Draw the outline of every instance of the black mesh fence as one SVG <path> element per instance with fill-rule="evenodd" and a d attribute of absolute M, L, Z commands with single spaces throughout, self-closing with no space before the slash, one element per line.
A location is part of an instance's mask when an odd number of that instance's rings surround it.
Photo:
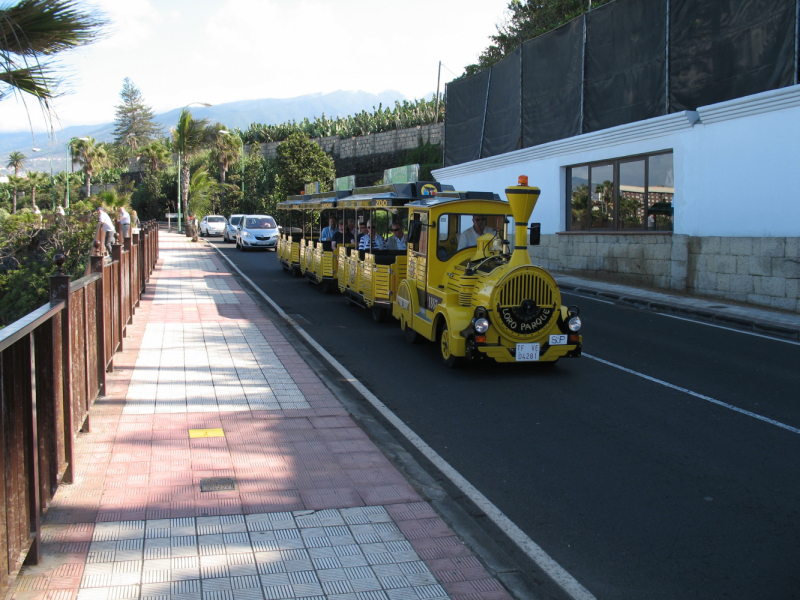
<path fill-rule="evenodd" d="M 523 147 L 528 147 L 571 136 L 581 134 L 581 92 L 583 53 L 583 16 L 553 31 L 525 42 L 522 46 L 522 76 L 523 102 L 522 113 Z"/>
<path fill-rule="evenodd" d="M 606 5 L 586 14 L 586 35 L 583 132 L 585 133 L 666 114 L 666 54 L 667 0 L 627 0 Z"/>
<path fill-rule="evenodd" d="M 798 0 L 619 0 L 598 8 L 553 31 L 526 42 L 520 48 L 495 66 L 467 79 L 453 81 L 447 88 L 445 147 L 445 166 L 453 165 L 598 130 L 788 86 L 797 83 L 799 65 L 797 59 Z"/>
<path fill-rule="evenodd" d="M 672 111 L 693 110 L 699 107 L 793 84 L 796 70 L 795 60 L 796 0 L 670 0 L 670 107 Z"/>
<path fill-rule="evenodd" d="M 520 72 L 521 50 L 519 48 L 492 67 L 483 137 L 481 157 L 487 157 L 505 153 L 521 148 L 521 139 L 520 133 L 521 125 L 521 89 Z"/>
<path fill-rule="evenodd" d="M 446 87 L 445 128 L 445 166 L 471 161 L 480 158 L 489 79 L 491 74 L 491 68 L 470 77 L 452 82 Z"/>

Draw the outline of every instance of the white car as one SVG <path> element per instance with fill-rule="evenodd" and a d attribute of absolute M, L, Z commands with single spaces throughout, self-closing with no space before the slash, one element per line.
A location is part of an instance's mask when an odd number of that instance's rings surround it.
<path fill-rule="evenodd" d="M 212 236 L 223 235 L 227 227 L 227 221 L 223 216 L 215 215 L 206 215 L 201 221 L 199 227 L 199 235 L 204 237 L 207 236 Z"/>
<path fill-rule="evenodd" d="M 276 249 L 279 238 L 279 229 L 273 217 L 265 215 L 246 215 L 241 220 L 237 230 L 236 245 L 243 251 L 253 248 Z"/>
<path fill-rule="evenodd" d="M 236 241 L 237 235 L 237 229 L 244 214 L 232 214 L 229 218 L 227 224 L 223 237 L 224 242 L 229 243 Z"/>

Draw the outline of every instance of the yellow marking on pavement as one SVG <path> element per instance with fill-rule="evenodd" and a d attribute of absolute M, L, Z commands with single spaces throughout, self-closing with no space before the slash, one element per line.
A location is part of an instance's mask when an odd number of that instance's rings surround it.
<path fill-rule="evenodd" d="M 210 429 L 189 429 L 189 438 L 194 438 L 224 437 L 224 433 L 222 428 L 214 428 Z"/>

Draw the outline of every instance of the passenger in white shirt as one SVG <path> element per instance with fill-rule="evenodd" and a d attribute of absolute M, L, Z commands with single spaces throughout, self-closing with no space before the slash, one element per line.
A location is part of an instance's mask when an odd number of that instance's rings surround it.
<path fill-rule="evenodd" d="M 381 250 L 385 249 L 385 242 L 382 237 L 375 233 L 376 226 L 371 220 L 367 222 L 368 233 L 362 236 L 359 242 L 359 250 Z"/>
<path fill-rule="evenodd" d="M 120 222 L 122 230 L 122 237 L 126 238 L 130 237 L 131 219 L 129 214 L 123 207 L 119 207 L 119 212 Z"/>
<path fill-rule="evenodd" d="M 494 229 L 486 226 L 486 215 L 472 215 L 473 226 L 460 234 L 458 246 L 457 250 L 461 250 L 469 247 L 473 247 L 477 246 L 477 239 L 484 234 L 493 234 L 497 232 Z"/>
<path fill-rule="evenodd" d="M 115 240 L 115 230 L 114 225 L 109 216 L 105 211 L 103 207 L 99 207 L 97 212 L 98 214 L 98 226 L 95 238 L 102 241 L 101 234 L 104 234 L 105 240 L 105 246 L 109 255 L 111 255 L 111 247 Z"/>

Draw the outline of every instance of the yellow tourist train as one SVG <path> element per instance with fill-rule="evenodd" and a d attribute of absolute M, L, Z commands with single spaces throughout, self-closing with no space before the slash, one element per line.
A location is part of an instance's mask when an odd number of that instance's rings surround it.
<path fill-rule="evenodd" d="M 528 186 L 527 177 L 521 176 L 517 185 L 505 189 L 507 201 L 490 192 L 462 192 L 436 182 L 410 182 L 295 196 L 277 206 L 283 230 L 276 254 L 284 269 L 321 285 L 324 293 L 341 292 L 348 302 L 369 309 L 377 322 L 393 317 L 411 344 L 424 339 L 437 342 L 444 365 L 454 367 L 466 360 L 486 358 L 501 362 L 530 362 L 553 363 L 563 357 L 580 357 L 582 344 L 581 321 L 577 307 L 564 307 L 556 280 L 543 268 L 532 264 L 527 246 L 539 244 L 539 225 L 527 225 L 540 193 L 539 188 Z"/>

